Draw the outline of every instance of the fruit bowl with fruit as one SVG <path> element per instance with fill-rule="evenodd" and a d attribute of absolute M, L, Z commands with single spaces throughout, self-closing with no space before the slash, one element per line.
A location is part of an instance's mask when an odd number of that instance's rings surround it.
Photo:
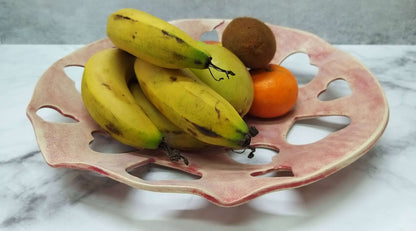
<path fill-rule="evenodd" d="M 90 170 L 135 188 L 152 191 L 196 194 L 220 206 L 237 206 L 269 192 L 299 187 L 318 181 L 347 166 L 362 156 L 375 144 L 387 125 L 389 114 L 387 102 L 380 84 L 367 68 L 352 56 L 336 48 L 313 34 L 295 29 L 267 24 L 276 40 L 274 54 L 268 63 L 278 66 L 290 55 L 299 52 L 308 54 L 311 64 L 319 69 L 317 75 L 305 86 L 283 85 L 285 89 L 290 88 L 292 93 L 283 93 L 268 89 L 264 83 L 257 83 L 258 68 L 226 68 L 241 65 L 234 62 L 215 62 L 215 56 L 205 60 L 204 54 L 190 55 L 201 59 L 188 61 L 177 52 L 160 52 L 150 40 L 139 50 L 140 58 L 124 44 L 149 40 L 131 30 L 131 24 L 138 23 L 133 15 L 118 14 L 114 19 L 118 34 L 129 38 L 129 42 L 121 42 L 107 31 L 109 37 L 92 43 L 56 61 L 39 80 L 27 109 L 27 115 L 32 123 L 39 146 L 45 160 L 50 166 Z M 316 142 L 301 145 L 288 143 L 287 134 L 295 122 L 324 116 L 343 116 L 351 120 L 347 126 Z M 151 25 L 162 27 L 160 34 L 181 45 L 191 39 L 200 47 L 212 44 L 201 44 L 200 38 L 205 32 L 216 31 L 221 43 L 223 33 L 232 20 L 225 19 L 186 19 L 168 23 L 189 36 L 181 37 L 160 21 Z M 192 179 L 175 179 L 147 180 L 133 172 L 150 165 L 193 175 Z M 92 149 L 91 144 L 94 140 L 94 134 L 106 134 L 135 149 L 109 154 Z M 229 154 L 244 149 L 261 153 L 263 147 L 277 152 L 268 163 L 250 163 L 250 159 L 243 163 L 237 161 Z M 318 98 L 332 82 L 340 79 L 345 80 L 353 91 L 350 95 L 332 100 L 324 101 Z M 278 109 L 275 115 L 260 104 L 253 114 L 249 112 L 251 106 L 265 98 L 273 98 L 273 92 L 280 96 L 267 105 L 279 104 L 281 98 L 295 99 L 282 114 Z M 64 116 L 72 118 L 76 123 L 61 123 L 46 121 L 36 113 L 43 108 L 52 108 Z M 74 82 L 64 73 L 64 68 L 70 66 L 85 67 L 81 93 L 75 87 Z M 170 58 L 154 56 L 158 54 L 177 56 L 183 64 L 172 63 Z M 286 72 L 274 69 L 269 71 L 275 77 L 284 73 L 286 80 L 291 78 Z M 274 79 L 272 86 L 279 86 L 279 80 Z M 268 92 L 266 97 L 255 91 Z M 191 49 L 185 52 L 195 52 Z"/>

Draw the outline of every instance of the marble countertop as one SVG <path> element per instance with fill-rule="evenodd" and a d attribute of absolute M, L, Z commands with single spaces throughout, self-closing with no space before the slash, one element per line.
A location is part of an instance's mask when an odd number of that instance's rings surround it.
<path fill-rule="evenodd" d="M 414 72 L 416 68 L 416 46 L 362 45 L 338 45 L 337 47 L 354 55 L 377 77 L 385 92 L 390 108 L 390 120 L 384 134 L 369 152 L 349 166 L 326 178 L 304 187 L 270 193 L 237 207 L 227 208 L 219 207 L 198 196 L 192 195 L 150 192 L 133 188 L 90 172 L 72 169 L 53 168 L 46 164 L 39 150 L 31 124 L 25 114 L 26 107 L 30 101 L 35 85 L 45 70 L 57 60 L 81 47 L 80 45 L 1 45 L 0 46 L 0 100 L 2 120 L 0 126 L 0 202 L 0 230 L 71 230 L 75 227 L 80 230 L 195 230 L 256 230 L 416 230 L 416 125 L 416 84 Z"/>

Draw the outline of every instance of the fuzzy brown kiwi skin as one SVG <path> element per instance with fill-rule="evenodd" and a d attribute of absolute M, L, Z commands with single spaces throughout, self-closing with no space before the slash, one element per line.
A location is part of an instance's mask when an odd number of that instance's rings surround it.
<path fill-rule="evenodd" d="M 225 29 L 222 35 L 222 45 L 231 51 L 248 67 L 253 69 L 265 67 L 270 63 L 276 52 L 276 40 L 275 36 L 269 27 L 264 23 L 256 18 L 246 17 L 239 17 L 232 20 Z"/>

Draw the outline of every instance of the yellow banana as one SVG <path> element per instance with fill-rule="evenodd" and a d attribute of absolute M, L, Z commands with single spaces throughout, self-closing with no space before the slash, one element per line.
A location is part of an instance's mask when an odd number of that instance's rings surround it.
<path fill-rule="evenodd" d="M 235 76 L 225 81 L 217 81 L 212 78 L 212 75 L 219 76 L 222 74 L 215 70 L 199 69 L 190 68 L 189 70 L 193 72 L 198 78 L 217 92 L 227 100 L 237 111 L 243 117 L 249 110 L 252 104 L 254 95 L 254 90 L 252 78 L 246 67 L 238 57 L 226 48 L 218 44 L 206 44 L 202 42 L 201 43 L 212 56 L 215 65 L 234 70 Z"/>
<path fill-rule="evenodd" d="M 164 115 L 177 126 L 181 128 L 186 132 L 201 141 L 209 144 L 227 147 L 236 148 L 249 147 L 252 137 L 257 134 L 257 130 L 253 127 L 249 128 L 245 122 L 229 102 L 189 72 L 179 69 L 169 69 L 160 67 L 139 59 L 136 59 L 134 66 L 136 76 L 142 89 L 146 96 L 157 108 Z"/>
<path fill-rule="evenodd" d="M 195 68 L 199 69 L 212 68 L 226 73 L 227 77 L 235 74 L 231 71 L 222 69 L 211 63 L 212 57 L 203 47 L 200 43 L 178 28 L 171 24 L 159 18 L 145 12 L 135 9 L 127 8 L 123 8 L 111 14 L 108 19 L 107 24 L 107 35 L 112 42 L 119 48 L 128 52 L 139 58 L 155 65 L 167 68 Z"/>
<path fill-rule="evenodd" d="M 158 148 L 162 140 L 162 134 L 143 111 L 136 103 L 134 98 L 130 92 L 127 83 L 134 75 L 133 65 L 135 57 L 117 48 L 110 48 L 98 52 L 91 57 L 86 63 L 82 79 L 81 90 L 82 98 L 86 108 L 93 119 L 114 138 L 123 143 L 134 147 L 141 148 L 154 149 Z"/>
<path fill-rule="evenodd" d="M 165 141 L 170 147 L 183 150 L 189 150 L 206 147 L 208 146 L 208 144 L 201 142 L 185 132 L 170 121 L 162 114 L 158 110 L 146 97 L 143 92 L 138 82 L 135 81 L 130 83 L 129 88 L 135 99 L 137 103 L 143 110 L 156 126 L 162 133 L 164 137 Z"/>

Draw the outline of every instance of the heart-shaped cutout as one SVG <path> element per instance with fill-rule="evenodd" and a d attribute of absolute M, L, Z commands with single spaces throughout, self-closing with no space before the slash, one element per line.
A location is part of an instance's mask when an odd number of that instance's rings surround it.
<path fill-rule="evenodd" d="M 291 167 L 283 166 L 279 166 L 278 168 L 270 169 L 266 171 L 262 172 L 255 172 L 251 174 L 252 176 L 257 177 L 292 177 L 294 176 L 294 172 L 293 174 Z"/>
<path fill-rule="evenodd" d="M 69 115 L 64 115 L 58 108 L 50 106 L 44 106 L 36 111 L 36 114 L 40 117 L 45 121 L 55 123 L 76 123 L 78 122 L 73 116 Z"/>
<path fill-rule="evenodd" d="M 288 69 L 295 76 L 299 86 L 302 86 L 307 84 L 308 83 L 317 75 L 319 68 L 313 65 L 311 65 L 309 56 L 307 54 L 298 52 L 293 54 L 292 54 L 287 57 L 282 61 L 280 65 Z"/>
<path fill-rule="evenodd" d="M 252 151 L 251 149 L 241 150 L 236 150 L 228 152 L 229 156 L 235 161 L 244 164 L 255 165 L 259 165 L 268 164 L 272 162 L 274 156 L 278 154 L 279 150 L 274 150 L 269 148 L 257 147 L 251 158 L 249 156 Z"/>
<path fill-rule="evenodd" d="M 327 89 L 322 92 L 318 95 L 318 99 L 322 101 L 329 101 L 341 98 L 348 96 L 352 94 L 352 91 L 348 83 L 348 82 L 343 79 L 335 79 L 328 84 Z"/>
<path fill-rule="evenodd" d="M 344 116 L 320 116 L 315 118 L 301 119 L 297 120 L 288 131 L 286 139 L 288 143 L 295 145 L 304 145 L 314 143 L 319 141 L 323 139 L 332 133 L 340 130 L 348 126 L 351 121 L 348 117 Z"/>
<path fill-rule="evenodd" d="M 81 83 L 84 70 L 84 67 L 79 65 L 69 65 L 64 67 L 64 71 L 67 76 L 74 81 L 75 85 L 75 89 L 76 88 L 78 92 L 81 92 Z"/>
<path fill-rule="evenodd" d="M 101 131 L 95 131 L 97 132 L 92 132 L 92 136 L 95 138 L 89 143 L 90 148 L 95 151 L 97 152 L 104 153 L 124 153 L 136 150 L 135 148 L 124 144 L 116 140 L 106 133 Z"/>
<path fill-rule="evenodd" d="M 191 173 L 168 167 L 159 165 L 152 163 L 148 163 L 143 165 L 132 168 L 127 170 L 128 173 L 143 180 L 150 181 L 173 180 L 196 180 L 201 178 L 203 176 L 199 175 L 191 174 Z"/>
<path fill-rule="evenodd" d="M 217 31 L 213 30 L 211 31 L 209 31 L 202 34 L 200 38 L 201 41 L 219 41 L 219 37 Z"/>

